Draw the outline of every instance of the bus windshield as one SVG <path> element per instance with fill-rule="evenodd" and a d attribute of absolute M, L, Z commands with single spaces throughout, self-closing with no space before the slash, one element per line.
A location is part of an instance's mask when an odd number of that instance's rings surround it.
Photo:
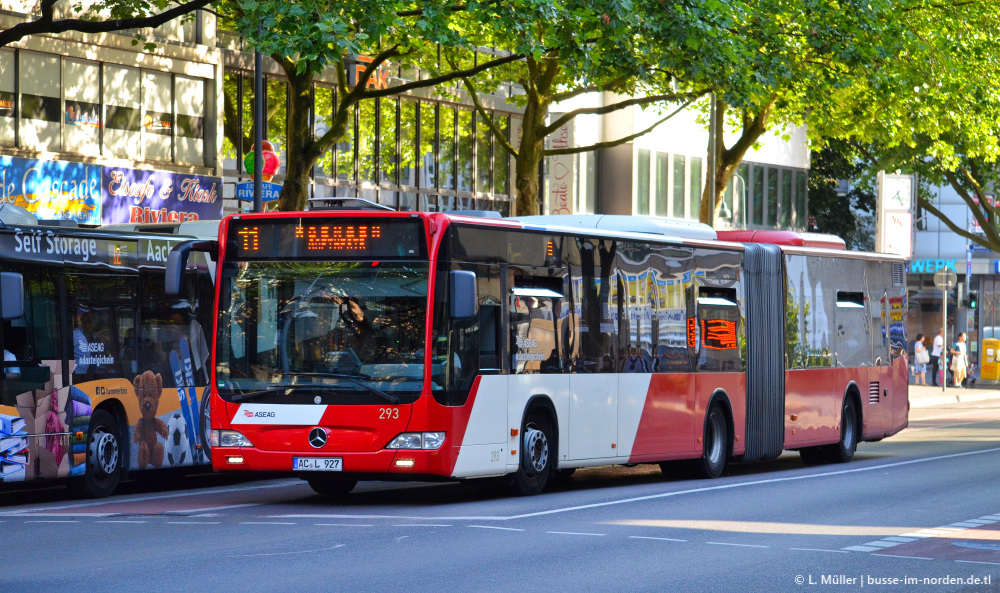
<path fill-rule="evenodd" d="M 216 384 L 221 396 L 232 401 L 283 402 L 365 403 L 381 403 L 419 394 L 422 383 L 429 269 L 428 262 L 385 263 L 369 262 L 243 262 L 226 264 L 221 282 Z"/>

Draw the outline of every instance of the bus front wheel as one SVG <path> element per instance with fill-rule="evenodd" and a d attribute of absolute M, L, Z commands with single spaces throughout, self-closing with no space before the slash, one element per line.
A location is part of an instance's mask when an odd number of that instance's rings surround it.
<path fill-rule="evenodd" d="M 555 461 L 553 457 L 553 432 L 551 424 L 547 416 L 538 409 L 533 409 L 526 416 L 522 431 L 520 465 L 513 478 L 513 490 L 517 495 L 528 496 L 538 494 L 543 490 L 551 474 Z"/>

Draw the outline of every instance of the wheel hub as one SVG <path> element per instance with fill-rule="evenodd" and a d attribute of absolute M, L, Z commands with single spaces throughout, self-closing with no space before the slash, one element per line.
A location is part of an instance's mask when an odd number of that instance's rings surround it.
<path fill-rule="evenodd" d="M 525 433 L 523 451 L 524 466 L 533 473 L 540 473 L 546 468 L 549 454 L 547 438 L 544 432 L 535 428 L 529 427 Z"/>
<path fill-rule="evenodd" d="M 90 442 L 89 451 L 91 463 L 94 469 L 104 476 L 110 475 L 115 471 L 118 466 L 119 447 L 116 438 L 111 434 L 101 431 L 94 433 Z"/>

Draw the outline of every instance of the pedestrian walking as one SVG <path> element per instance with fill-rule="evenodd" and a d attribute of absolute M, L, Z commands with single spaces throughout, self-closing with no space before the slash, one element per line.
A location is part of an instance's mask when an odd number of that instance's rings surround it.
<path fill-rule="evenodd" d="M 932 382 L 935 387 L 940 387 L 942 382 L 940 361 L 943 351 L 944 345 L 943 330 L 938 330 L 937 334 L 933 340 L 930 354 L 930 358 L 932 370 Z"/>

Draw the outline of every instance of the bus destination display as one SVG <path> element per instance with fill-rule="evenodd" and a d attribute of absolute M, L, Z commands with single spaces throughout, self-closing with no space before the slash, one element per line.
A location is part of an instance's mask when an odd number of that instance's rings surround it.
<path fill-rule="evenodd" d="M 247 259 L 327 258 L 331 259 L 402 258 L 424 258 L 423 223 L 419 220 L 367 219 L 295 219 L 291 220 L 263 220 L 235 223 L 229 230 L 230 249 L 235 248 L 235 258 Z"/>

